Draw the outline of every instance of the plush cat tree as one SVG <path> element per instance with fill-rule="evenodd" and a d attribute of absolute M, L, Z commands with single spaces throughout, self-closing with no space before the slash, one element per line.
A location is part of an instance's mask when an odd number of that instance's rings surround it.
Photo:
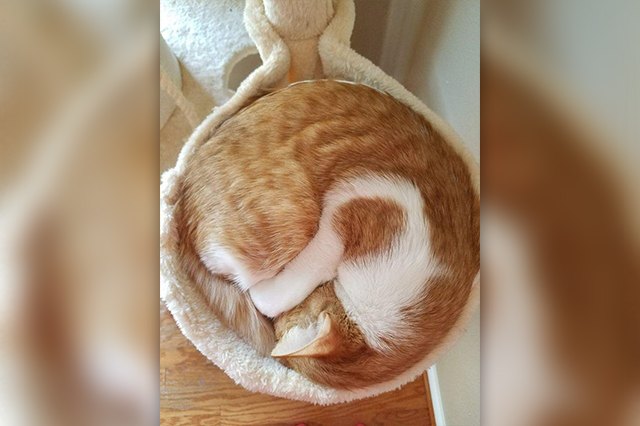
<path fill-rule="evenodd" d="M 436 350 L 426 354 L 423 360 L 412 366 L 392 380 L 359 390 L 339 390 L 317 384 L 270 358 L 262 356 L 230 330 L 223 326 L 194 285 L 174 264 L 175 246 L 171 229 L 174 205 L 177 199 L 177 178 L 184 172 L 187 159 L 212 136 L 217 126 L 236 112 L 249 98 L 263 90 L 286 86 L 295 81 L 326 78 L 352 81 L 368 85 L 387 92 L 413 109 L 425 116 L 467 163 L 477 191 L 479 191 L 479 177 L 478 166 L 447 124 L 398 83 L 366 59 L 354 52 L 349 46 L 355 15 L 353 0 L 247 0 L 244 18 L 246 27 L 257 47 L 263 64 L 247 77 L 230 100 L 212 112 L 197 128 L 182 149 L 175 167 L 163 173 L 161 188 L 161 296 L 183 334 L 208 358 L 239 384 L 247 389 L 286 398 L 326 405 L 367 397 L 395 389 L 412 380 L 434 363 L 438 356 L 450 346 L 461 333 L 478 300 L 479 282 L 475 282 L 465 309 L 455 326 Z"/>

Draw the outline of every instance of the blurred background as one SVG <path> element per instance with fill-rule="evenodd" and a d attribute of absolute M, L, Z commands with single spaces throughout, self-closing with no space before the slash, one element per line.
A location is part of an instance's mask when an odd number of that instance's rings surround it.
<path fill-rule="evenodd" d="M 158 5 L 151 1 L 25 1 L 1 0 L 0 5 L 0 271 L 0 425 L 105 425 L 152 424 L 158 422 L 157 354 L 158 350 L 158 177 L 157 125 L 158 121 Z"/>
<path fill-rule="evenodd" d="M 483 212 L 482 216 L 483 320 L 483 422 L 493 425 L 640 425 L 640 389 L 638 360 L 640 356 L 640 256 L 638 235 L 638 166 L 640 150 L 640 51 L 634 41 L 639 39 L 640 3 L 621 0 L 609 2 L 563 0 L 559 1 L 483 1 L 482 63 L 481 74 Z"/>
<path fill-rule="evenodd" d="M 440 404 L 438 425 L 640 425 L 640 321 L 639 180 L 637 162 L 640 158 L 640 3 L 630 0 L 484 0 L 481 32 L 479 0 L 357 0 L 353 47 L 393 76 L 453 125 L 478 160 L 482 152 L 482 310 L 459 343 L 430 373 L 434 404 Z M 0 0 L 0 425 L 158 424 L 158 173 L 172 165 L 177 151 L 198 121 L 227 98 L 259 61 L 241 22 L 242 3 L 209 0 L 169 1 Z M 204 27 L 197 18 L 213 7 L 221 18 Z M 158 29 L 171 55 L 159 63 Z M 162 96 L 178 88 L 184 99 Z M 212 38 L 226 27 L 228 36 Z"/>

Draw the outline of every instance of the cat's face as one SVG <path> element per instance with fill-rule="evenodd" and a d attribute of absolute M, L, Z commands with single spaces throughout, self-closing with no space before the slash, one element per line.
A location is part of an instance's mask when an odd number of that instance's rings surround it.
<path fill-rule="evenodd" d="M 329 282 L 318 287 L 297 307 L 279 316 L 274 322 L 276 335 L 278 342 L 272 353 L 274 357 L 285 359 L 295 357 L 321 357 L 328 356 L 335 357 L 348 356 L 367 348 L 362 334 L 354 322 L 348 318 L 341 304 L 334 291 L 333 282 Z"/>

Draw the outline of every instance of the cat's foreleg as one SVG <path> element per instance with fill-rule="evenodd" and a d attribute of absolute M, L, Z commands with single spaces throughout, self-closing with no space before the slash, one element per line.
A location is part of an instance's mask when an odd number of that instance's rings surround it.
<path fill-rule="evenodd" d="M 319 285 L 335 278 L 338 266 L 341 260 L 344 248 L 342 241 L 329 222 L 321 220 L 318 232 L 305 248 L 278 274 L 272 278 L 259 282 L 250 288 L 250 295 L 257 309 L 265 315 L 273 318 L 291 309 L 300 303 Z"/>

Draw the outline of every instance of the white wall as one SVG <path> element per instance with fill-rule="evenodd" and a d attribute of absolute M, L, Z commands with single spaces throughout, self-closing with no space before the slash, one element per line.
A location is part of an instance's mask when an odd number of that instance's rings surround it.
<path fill-rule="evenodd" d="M 481 388 L 480 383 L 480 313 L 478 312 L 473 318 L 466 333 L 446 355 L 434 366 L 429 371 L 430 380 L 436 373 L 438 382 L 429 384 L 433 394 L 439 391 L 441 407 L 437 407 L 438 396 L 432 397 L 436 412 L 441 408 L 444 415 L 444 422 L 437 422 L 437 426 L 472 426 L 481 424 L 480 397 Z M 435 390 L 434 385 L 440 386 Z"/>
<path fill-rule="evenodd" d="M 480 152 L 480 0 L 427 0 L 424 18 L 415 43 L 414 54 L 403 82 L 405 86 L 452 125 L 478 159 Z"/>

